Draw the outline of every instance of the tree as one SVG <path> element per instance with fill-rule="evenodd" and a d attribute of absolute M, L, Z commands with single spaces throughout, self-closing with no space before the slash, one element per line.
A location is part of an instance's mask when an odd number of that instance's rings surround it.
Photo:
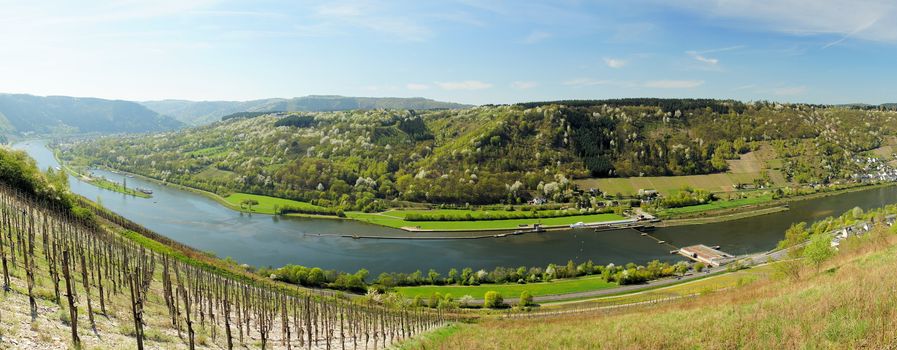
<path fill-rule="evenodd" d="M 320 286 L 326 282 L 325 276 L 323 270 L 319 268 L 315 267 L 310 270 L 308 277 L 308 284 L 311 286 Z"/>
<path fill-rule="evenodd" d="M 826 235 L 814 235 L 810 240 L 810 241 L 803 251 L 803 256 L 809 264 L 813 265 L 818 270 L 821 264 L 833 256 L 835 252 L 831 245 L 829 237 Z"/>
<path fill-rule="evenodd" d="M 485 294 L 484 305 L 485 308 L 497 308 L 502 307 L 504 303 L 503 298 L 499 292 L 493 291 L 489 291 Z"/>
<path fill-rule="evenodd" d="M 433 292 L 430 296 L 427 303 L 427 306 L 431 308 L 435 308 L 437 307 L 439 302 L 442 298 L 441 294 L 437 292 Z"/>
<path fill-rule="evenodd" d="M 365 281 L 369 274 L 369 272 L 367 269 L 361 268 L 363 269 L 359 269 L 355 274 L 355 278 L 356 277 L 361 281 L 364 283 L 366 283 L 366 281 Z"/>
<path fill-rule="evenodd" d="M 449 284 L 453 284 L 457 282 L 458 280 L 459 274 L 457 269 L 455 268 L 451 268 L 448 275 L 449 279 L 448 282 Z"/>
<path fill-rule="evenodd" d="M 527 291 L 524 291 L 520 293 L 518 305 L 523 306 L 529 306 L 533 304 L 533 298 L 531 294 Z"/>
<path fill-rule="evenodd" d="M 790 247 L 798 244 L 805 241 L 809 237 L 809 233 L 807 230 L 807 226 L 806 222 L 801 222 L 796 224 L 792 224 L 789 228 L 785 233 L 785 238 L 779 242 L 778 247 L 781 249 Z"/>
<path fill-rule="evenodd" d="M 245 199 L 241 201 L 241 208 L 246 207 L 249 213 L 252 213 L 252 207 L 259 204 L 258 200 L 252 199 Z"/>
<path fill-rule="evenodd" d="M 577 272 L 575 264 L 572 260 L 568 260 L 568 262 L 566 266 L 566 277 L 568 278 L 572 278 L 577 276 Z"/>
<path fill-rule="evenodd" d="M 433 269 L 428 270 L 428 277 L 430 284 L 435 285 L 439 284 L 440 274 Z"/>
<path fill-rule="evenodd" d="M 473 302 L 474 298 L 470 295 L 463 295 L 459 300 L 461 306 L 464 307 L 468 307 Z"/>
<path fill-rule="evenodd" d="M 684 275 L 688 270 L 688 265 L 683 260 L 675 265 L 675 272 L 680 275 Z"/>
<path fill-rule="evenodd" d="M 701 272 L 705 269 L 706 265 L 702 262 L 698 262 L 694 264 L 693 267 L 696 272 Z"/>
<path fill-rule="evenodd" d="M 462 283 L 460 284 L 464 284 L 465 283 L 470 279 L 473 272 L 471 268 L 464 268 L 462 271 L 461 275 L 462 279 Z"/>

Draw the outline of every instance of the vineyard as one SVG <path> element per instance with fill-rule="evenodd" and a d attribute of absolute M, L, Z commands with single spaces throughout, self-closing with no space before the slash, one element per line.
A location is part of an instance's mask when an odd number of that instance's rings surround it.
<path fill-rule="evenodd" d="M 3 273 L 0 343 L 5 343 L 3 329 L 9 329 L 17 317 L 27 324 L 29 316 L 32 331 L 46 338 L 45 330 L 53 329 L 39 323 L 53 322 L 65 327 L 68 340 L 56 339 L 54 348 L 67 343 L 74 349 L 115 347 L 132 349 L 157 348 L 372 349 L 385 348 L 448 323 L 451 317 L 437 311 L 399 307 L 371 298 L 351 298 L 276 284 L 208 264 L 197 263 L 184 253 L 191 250 L 128 221 L 119 216 L 82 200 L 82 206 L 90 208 L 90 215 L 76 215 L 69 209 L 0 184 L 0 257 Z M 134 236 L 180 254 L 169 253 L 138 240 Z M 41 339 L 41 348 L 54 343 L 54 339 Z M 23 300 L 21 310 L 12 307 L 14 300 Z"/>

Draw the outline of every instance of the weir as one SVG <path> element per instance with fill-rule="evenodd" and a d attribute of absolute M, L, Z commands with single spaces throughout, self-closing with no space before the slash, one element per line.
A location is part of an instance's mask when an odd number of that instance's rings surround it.
<path fill-rule="evenodd" d="M 704 263 L 714 267 L 718 267 L 732 261 L 737 258 L 735 256 L 719 250 L 718 247 L 710 247 L 703 244 L 696 245 L 680 248 L 678 251 L 679 254 L 695 261 Z"/>

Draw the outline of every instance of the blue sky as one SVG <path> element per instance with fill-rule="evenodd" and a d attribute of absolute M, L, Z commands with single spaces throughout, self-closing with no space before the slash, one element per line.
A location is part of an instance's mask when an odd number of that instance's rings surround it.
<path fill-rule="evenodd" d="M 897 3 L 890 1 L 773 0 L 581 1 L 308 1 L 250 1 L 176 0 L 99 2 L 87 1 L 0 1 L 0 92 L 86 96 L 139 100 L 163 99 L 234 100 L 326 94 L 357 96 L 416 96 L 476 104 L 565 99 L 594 99 L 624 97 L 701 97 L 822 103 L 897 102 Z"/>

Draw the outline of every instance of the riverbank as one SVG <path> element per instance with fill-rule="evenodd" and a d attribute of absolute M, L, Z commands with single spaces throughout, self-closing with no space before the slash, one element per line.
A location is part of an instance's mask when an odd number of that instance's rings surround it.
<path fill-rule="evenodd" d="M 151 193 L 147 193 L 134 189 L 125 187 L 124 183 L 120 184 L 103 178 L 97 178 L 82 174 L 68 166 L 60 160 L 55 150 L 53 150 L 53 156 L 60 165 L 61 169 L 70 175 L 75 177 L 79 180 L 97 187 L 103 189 L 124 194 L 147 199 L 152 197 Z"/>
<path fill-rule="evenodd" d="M 540 229 L 554 231 L 571 229 L 571 225 L 582 223 L 586 226 L 626 220 L 623 216 L 611 213 L 589 214 L 539 218 L 483 220 L 433 221 L 406 221 L 403 215 L 422 210 L 403 210 L 399 209 L 381 213 L 345 212 L 345 216 L 299 213 L 279 214 L 283 216 L 305 218 L 348 220 L 397 229 L 410 233 L 444 233 L 481 232 L 509 232 L 533 230 L 538 225 Z M 253 200 L 257 202 L 252 209 L 251 214 L 276 215 L 276 209 L 291 207 L 313 211 L 327 209 L 308 203 L 268 196 L 238 193 L 226 197 L 207 191 L 117 169 L 105 169 L 129 175 L 164 186 L 201 195 L 212 200 L 229 209 L 243 213 L 250 213 L 249 208 L 241 203 L 245 200 Z M 496 235 L 431 237 L 412 235 L 369 236 L 357 233 L 345 236 L 354 238 L 403 239 L 454 239 L 491 238 Z M 480 211 L 463 210 L 472 214 Z M 64 164 L 57 156 L 57 162 Z M 501 213 L 500 209 L 492 212 Z"/>
<path fill-rule="evenodd" d="M 655 226 L 662 227 L 667 227 L 691 225 L 726 222 L 741 219 L 766 215 L 789 210 L 789 206 L 791 203 L 822 198 L 855 192 L 884 188 L 897 185 L 897 183 L 890 183 L 864 184 L 834 191 L 821 192 L 777 199 L 759 204 L 750 205 L 672 216 L 663 219 Z"/>
<path fill-rule="evenodd" d="M 338 235 L 347 237 L 362 236 L 373 238 L 385 238 L 408 239 L 414 238 L 433 239 L 471 238 L 471 232 L 512 232 L 532 229 L 534 223 L 539 223 L 544 230 L 569 230 L 571 225 L 582 223 L 605 223 L 615 218 L 591 216 L 605 214 L 588 214 L 581 216 L 566 216 L 554 218 L 544 218 L 454 221 L 406 221 L 403 216 L 388 212 L 376 213 L 346 212 L 346 218 L 333 215 L 325 215 L 301 213 L 291 213 L 283 216 L 303 218 L 350 220 L 383 227 L 400 229 L 402 233 L 391 233 L 384 235 L 369 235 L 365 229 L 354 232 L 348 232 Z M 869 190 L 895 185 L 892 183 L 856 186 L 831 192 L 822 192 L 773 200 L 757 204 L 706 211 L 668 217 L 656 225 L 665 227 L 717 223 L 787 211 L 789 203 L 838 195 L 852 192 Z M 137 174 L 131 175 L 162 185 L 204 196 L 229 209 L 238 212 L 247 212 L 246 208 L 241 208 L 237 199 L 232 200 L 214 193 Z M 289 200 L 255 195 L 243 195 L 254 197 L 265 197 L 264 202 L 270 202 L 267 209 L 260 207 L 253 207 L 253 213 L 274 214 L 274 202 Z M 434 237 L 433 233 L 451 233 L 451 236 Z M 479 238 L 488 238 L 496 235 L 481 234 Z M 485 212 L 481 210 L 469 211 L 473 214 Z M 310 206 L 310 203 L 296 202 Z"/>

